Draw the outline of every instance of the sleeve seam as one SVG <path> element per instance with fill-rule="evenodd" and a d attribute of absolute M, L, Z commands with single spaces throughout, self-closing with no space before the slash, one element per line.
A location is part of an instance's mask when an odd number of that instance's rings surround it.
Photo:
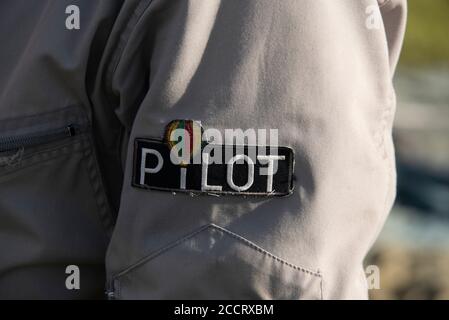
<path fill-rule="evenodd" d="M 114 95 L 113 88 L 113 83 L 112 85 L 114 75 L 121 61 L 125 49 L 130 40 L 132 34 L 138 24 L 145 13 L 149 8 L 153 1 L 154 0 L 148 0 L 146 1 L 139 2 L 139 4 L 128 21 L 124 30 L 121 34 L 116 48 L 112 56 L 111 62 L 107 68 L 106 79 L 106 87 L 110 94 Z"/>

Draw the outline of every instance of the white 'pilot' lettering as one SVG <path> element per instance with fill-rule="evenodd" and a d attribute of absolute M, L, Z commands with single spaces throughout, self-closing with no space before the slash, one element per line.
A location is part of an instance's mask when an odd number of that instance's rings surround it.
<path fill-rule="evenodd" d="M 202 168 L 202 173 L 201 190 L 204 191 L 220 191 L 222 190 L 222 186 L 207 185 L 207 180 L 208 171 L 209 159 L 209 154 L 207 153 L 202 153 L 202 161 L 203 159 Z"/>
<path fill-rule="evenodd" d="M 242 154 L 234 156 L 228 163 L 227 174 L 227 181 L 229 186 L 236 191 L 241 192 L 248 190 L 252 185 L 254 182 L 254 163 L 251 158 L 245 155 Z M 248 164 L 248 179 L 246 184 L 242 186 L 238 186 L 234 184 L 233 177 L 233 171 L 234 163 L 238 161 L 239 160 L 245 160 Z"/>
<path fill-rule="evenodd" d="M 156 173 L 160 171 L 163 165 L 163 159 L 161 153 L 156 150 L 152 149 L 142 148 L 141 170 L 140 179 L 140 183 L 141 185 L 145 184 L 145 173 L 149 173 L 151 174 Z M 156 156 L 158 160 L 156 167 L 152 168 L 147 168 L 146 165 L 146 159 L 148 154 L 151 154 Z"/>
<path fill-rule="evenodd" d="M 269 155 L 258 155 L 257 158 L 262 164 L 268 163 L 268 167 L 266 169 L 266 173 L 264 173 L 261 167 L 260 174 L 263 175 L 267 174 L 267 192 L 272 192 L 273 190 L 273 186 L 274 166 L 274 161 L 277 160 L 285 160 L 285 156 Z"/>
<path fill-rule="evenodd" d="M 180 189 L 186 189 L 186 178 L 187 168 L 181 168 L 180 183 Z"/>

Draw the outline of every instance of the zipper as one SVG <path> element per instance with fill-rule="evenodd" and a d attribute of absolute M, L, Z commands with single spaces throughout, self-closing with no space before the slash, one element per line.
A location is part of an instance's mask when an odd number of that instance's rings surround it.
<path fill-rule="evenodd" d="M 22 148 L 27 147 L 43 144 L 45 144 L 66 138 L 73 137 L 80 133 L 80 127 L 73 124 L 71 124 L 64 127 L 59 128 L 40 132 L 22 135 L 5 137 L 0 137 L 0 153 L 15 150 Z"/>
<path fill-rule="evenodd" d="M 107 285 L 106 291 L 105 293 L 108 300 L 115 300 L 116 296 L 115 295 L 114 280 L 111 280 Z"/>

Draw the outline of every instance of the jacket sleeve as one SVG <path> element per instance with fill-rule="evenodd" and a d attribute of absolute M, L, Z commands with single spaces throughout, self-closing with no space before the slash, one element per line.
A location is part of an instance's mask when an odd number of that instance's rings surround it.
<path fill-rule="evenodd" d="M 123 299 L 205 298 L 209 299 L 234 298 L 296 299 L 367 298 L 367 287 L 362 261 L 382 226 L 394 199 L 395 180 L 391 128 L 395 106 L 391 75 L 398 58 L 404 27 L 404 1 L 389 0 L 381 9 L 386 29 L 370 30 L 365 27 L 367 5 L 377 5 L 376 0 L 350 1 L 302 0 L 206 0 L 166 1 L 166 0 L 126 2 L 110 39 L 115 49 L 104 58 L 100 86 L 108 97 L 107 104 L 114 112 L 124 128 L 121 140 L 124 173 L 118 217 L 106 259 L 110 297 Z M 267 129 L 277 133 L 277 142 L 291 162 L 274 179 L 276 188 L 269 188 L 267 180 L 258 180 L 265 165 L 253 161 L 232 170 L 229 163 L 182 176 L 182 165 L 172 165 L 167 155 L 157 148 L 167 148 L 166 133 L 174 128 L 194 126 L 200 122 L 204 130 L 211 129 L 223 134 L 226 129 L 254 130 Z M 242 192 L 257 185 L 259 194 L 253 197 Z M 271 194 L 285 187 L 290 191 L 282 197 Z M 232 147 L 236 143 L 232 140 L 221 142 Z M 158 170 L 165 170 L 165 176 L 157 176 Z M 187 184 L 191 187 L 190 193 L 182 190 Z M 236 191 L 231 194 L 220 192 L 227 189 Z"/>

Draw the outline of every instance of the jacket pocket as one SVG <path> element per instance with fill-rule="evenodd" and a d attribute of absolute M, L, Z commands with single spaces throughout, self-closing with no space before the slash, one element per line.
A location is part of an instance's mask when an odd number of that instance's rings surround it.
<path fill-rule="evenodd" d="M 112 223 L 97 164 L 91 137 L 89 121 L 80 108 L 74 107 L 40 115 L 4 120 L 0 121 L 0 247 L 2 253 L 0 261 L 0 298 L 53 298 L 57 299 L 72 298 L 102 298 L 104 290 L 104 259 L 108 236 Z M 69 290 L 66 286 L 66 268 L 70 265 L 78 266 L 81 276 L 79 290 Z"/>
<path fill-rule="evenodd" d="M 212 224 L 208 224 L 186 236 L 149 255 L 115 276 L 112 281 L 114 297 L 120 299 L 322 299 L 322 275 L 287 262 L 261 248 L 252 242 L 222 227 Z"/>

